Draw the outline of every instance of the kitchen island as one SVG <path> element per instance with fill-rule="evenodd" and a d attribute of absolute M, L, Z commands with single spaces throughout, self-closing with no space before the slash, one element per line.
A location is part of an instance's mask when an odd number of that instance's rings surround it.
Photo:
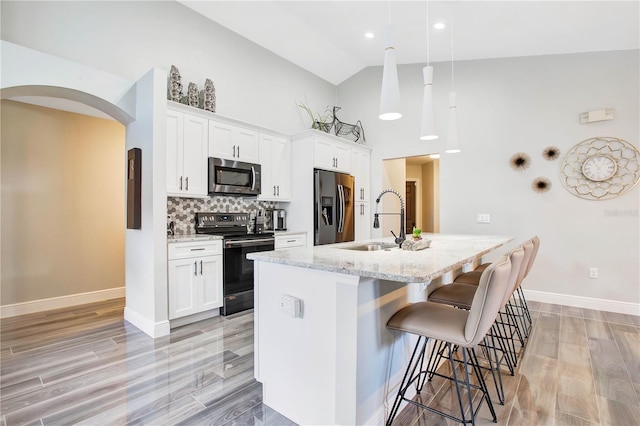
<path fill-rule="evenodd" d="M 405 368 L 411 348 L 410 341 L 386 329 L 386 322 L 395 312 L 407 304 L 426 299 L 427 284 L 439 285 L 443 275 L 470 268 L 483 256 L 510 241 L 512 237 L 490 236 L 425 234 L 432 242 L 429 248 L 416 252 L 402 250 L 396 247 L 368 252 L 363 242 L 355 242 L 248 254 L 248 258 L 255 261 L 255 376 L 263 385 L 263 402 L 299 424 L 328 425 L 383 424 L 390 404 Z M 392 238 L 374 240 L 391 246 Z"/>

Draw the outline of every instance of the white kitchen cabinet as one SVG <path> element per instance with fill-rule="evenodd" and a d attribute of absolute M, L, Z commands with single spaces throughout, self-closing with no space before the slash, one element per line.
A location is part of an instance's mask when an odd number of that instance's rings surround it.
<path fill-rule="evenodd" d="M 334 171 L 339 171 L 349 173 L 351 168 L 350 147 L 349 145 L 339 142 L 319 137 L 314 137 L 314 167 Z"/>
<path fill-rule="evenodd" d="M 207 164 L 208 134 L 208 120 L 200 117 L 177 111 L 167 108 L 167 193 L 172 196 L 207 197 L 207 178 L 208 168 Z"/>
<path fill-rule="evenodd" d="M 355 237 L 354 237 L 356 241 L 367 240 L 371 238 L 372 220 L 372 215 L 370 206 L 369 202 L 356 201 L 355 206 L 354 217 Z"/>
<path fill-rule="evenodd" d="M 223 303 L 223 290 L 222 285 L 223 275 L 222 241 L 217 241 L 199 242 L 170 243 L 168 250 L 169 256 L 168 271 L 169 320 L 221 307 Z"/>
<path fill-rule="evenodd" d="M 355 201 L 363 201 L 370 202 L 370 150 L 365 148 L 361 148 L 351 147 L 351 173 L 355 179 Z"/>
<path fill-rule="evenodd" d="M 305 233 L 294 233 L 296 234 L 276 235 L 275 238 L 275 250 L 297 247 L 305 247 L 307 244 L 307 237 Z"/>
<path fill-rule="evenodd" d="M 209 120 L 208 152 L 210 157 L 214 157 L 251 163 L 259 163 L 259 133 L 253 130 L 213 120 Z"/>
<path fill-rule="evenodd" d="M 265 134 L 260 134 L 259 156 L 260 160 L 262 175 L 260 200 L 277 201 L 290 201 L 291 193 L 291 144 L 289 139 Z"/>

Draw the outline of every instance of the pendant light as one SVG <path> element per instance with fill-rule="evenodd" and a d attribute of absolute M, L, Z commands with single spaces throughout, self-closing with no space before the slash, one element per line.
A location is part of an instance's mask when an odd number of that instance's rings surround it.
<path fill-rule="evenodd" d="M 448 128 L 447 139 L 445 149 L 445 153 L 456 153 L 461 152 L 458 137 L 457 106 L 457 94 L 454 90 L 454 48 L 453 50 L 454 42 L 454 15 L 453 10 L 454 4 L 452 4 L 451 33 L 451 91 L 449 95 L 449 105 Z"/>
<path fill-rule="evenodd" d="M 435 118 L 432 86 L 433 74 L 433 67 L 429 65 L 429 34 L 430 30 L 429 25 L 429 4 L 428 0 L 426 1 L 427 9 L 427 65 L 423 69 L 424 90 L 423 97 L 422 119 L 420 137 L 421 140 L 434 140 L 438 138 L 436 130 Z"/>
<path fill-rule="evenodd" d="M 388 11 L 389 21 L 384 30 L 385 40 L 385 52 L 381 92 L 380 105 L 380 113 L 379 118 L 383 120 L 395 120 L 402 117 L 400 110 L 399 88 L 396 59 L 393 37 L 393 28 L 391 24 L 390 11 L 390 0 L 388 6 Z"/>

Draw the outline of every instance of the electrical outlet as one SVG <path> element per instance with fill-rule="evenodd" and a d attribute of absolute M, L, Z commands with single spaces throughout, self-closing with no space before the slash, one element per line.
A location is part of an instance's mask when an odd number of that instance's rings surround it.
<path fill-rule="evenodd" d="M 590 267 L 589 270 L 589 278 L 593 279 L 597 279 L 598 277 L 598 268 L 592 267 Z"/>
<path fill-rule="evenodd" d="M 477 216 L 477 223 L 488 224 L 490 223 L 490 214 L 482 214 L 478 213 Z"/>
<path fill-rule="evenodd" d="M 280 311 L 293 318 L 298 318 L 302 317 L 302 300 L 298 298 L 288 295 L 281 295 L 279 303 Z"/>

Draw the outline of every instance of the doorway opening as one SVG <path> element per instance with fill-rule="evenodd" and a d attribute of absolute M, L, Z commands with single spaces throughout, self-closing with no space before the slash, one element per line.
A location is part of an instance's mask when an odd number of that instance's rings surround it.
<path fill-rule="evenodd" d="M 407 233 L 411 232 L 414 227 L 418 228 L 427 233 L 440 233 L 439 176 L 439 154 L 434 154 L 383 160 L 384 176 L 384 188 L 394 189 L 404 196 L 406 206 L 405 225 Z"/>

